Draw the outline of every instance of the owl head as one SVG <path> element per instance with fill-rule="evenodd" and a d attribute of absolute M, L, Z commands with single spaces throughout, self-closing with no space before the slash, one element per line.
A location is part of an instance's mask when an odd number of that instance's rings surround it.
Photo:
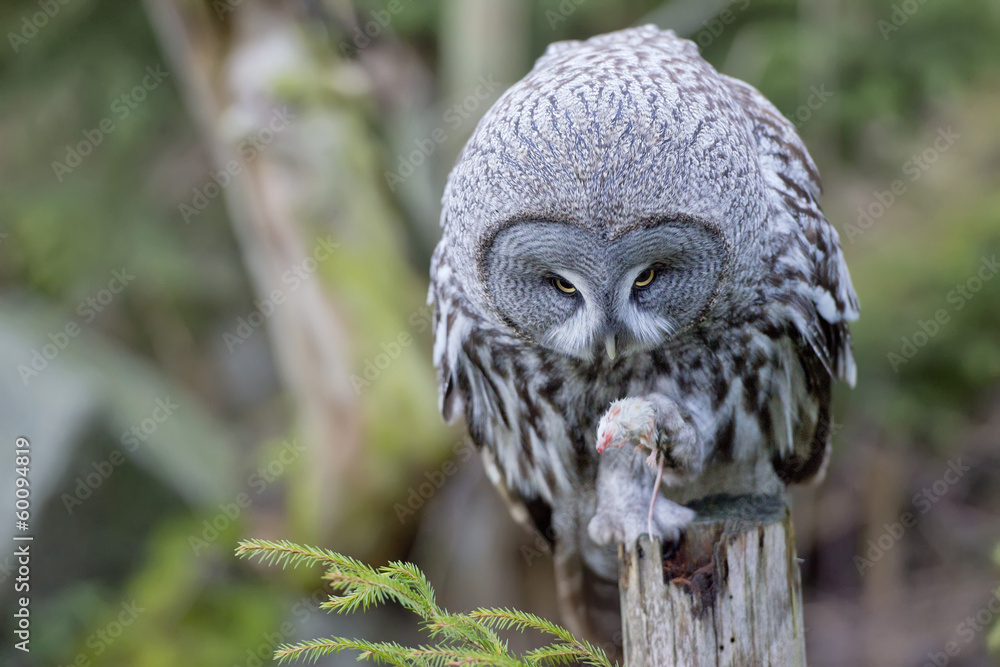
<path fill-rule="evenodd" d="M 759 266 L 770 199 L 753 129 L 732 87 L 737 83 L 719 74 L 698 55 L 695 45 L 649 25 L 581 41 L 553 44 L 526 77 L 509 89 L 483 117 L 451 172 L 443 200 L 442 223 L 449 258 L 467 295 L 495 324 L 532 343 L 580 359 L 623 356 L 660 346 L 739 296 L 739 287 Z"/>
<path fill-rule="evenodd" d="M 726 262 L 727 248 L 718 232 L 696 221 L 672 216 L 644 218 L 633 228 L 618 234 L 600 233 L 562 220 L 528 219 L 509 223 L 490 242 L 482 269 L 482 280 L 498 315 L 519 334 L 537 344 L 578 358 L 589 359 L 595 354 L 607 354 L 610 358 L 661 345 L 666 339 L 692 324 L 705 310 L 716 294 Z"/>

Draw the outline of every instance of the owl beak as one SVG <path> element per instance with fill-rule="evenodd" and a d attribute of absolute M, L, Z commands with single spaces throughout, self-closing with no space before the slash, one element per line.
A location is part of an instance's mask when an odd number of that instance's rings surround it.
<path fill-rule="evenodd" d="M 610 360 L 614 360 L 616 356 L 616 342 L 614 334 L 612 334 L 605 337 L 605 346 L 607 354 Z"/>

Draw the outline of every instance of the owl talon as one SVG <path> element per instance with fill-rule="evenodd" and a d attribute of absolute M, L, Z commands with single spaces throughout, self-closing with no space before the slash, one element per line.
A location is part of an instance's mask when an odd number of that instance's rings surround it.
<path fill-rule="evenodd" d="M 613 402 L 599 423 L 597 438 L 597 452 L 602 453 L 609 449 L 618 448 L 628 443 L 634 443 L 637 452 L 648 453 L 646 460 L 649 469 L 656 472 L 659 468 L 661 454 L 665 462 L 663 481 L 670 486 L 676 486 L 697 475 L 701 469 L 699 443 L 696 431 L 684 416 L 677 403 L 662 394 L 652 393 L 644 397 L 621 399 Z"/>
<path fill-rule="evenodd" d="M 600 498 L 598 510 L 588 525 L 588 533 L 594 542 L 601 545 L 610 545 L 621 543 L 630 546 L 634 545 L 640 536 L 647 534 L 649 528 L 645 505 L 642 501 L 638 503 L 622 503 L 620 497 L 602 505 Z M 696 516 L 693 511 L 669 500 L 660 494 L 655 501 L 652 525 L 652 537 L 660 540 L 664 546 L 664 552 L 675 550 L 683 529 Z"/>
<path fill-rule="evenodd" d="M 589 537 L 597 544 L 610 545 L 616 542 L 631 545 L 644 533 L 675 549 L 683 528 L 695 517 L 693 511 L 669 500 L 660 493 L 661 483 L 671 486 L 681 483 L 701 469 L 697 435 L 675 402 L 660 394 L 653 393 L 641 398 L 628 398 L 615 401 L 601 419 L 597 435 L 597 449 L 602 456 L 598 478 L 596 511 L 588 526 Z M 635 444 L 635 452 L 622 446 L 628 443 Z"/>

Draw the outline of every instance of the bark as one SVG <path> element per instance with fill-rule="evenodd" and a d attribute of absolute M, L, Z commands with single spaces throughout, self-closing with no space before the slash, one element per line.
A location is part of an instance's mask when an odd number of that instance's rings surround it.
<path fill-rule="evenodd" d="M 710 498 L 697 507 L 698 517 L 686 532 L 675 553 L 664 561 L 660 542 L 643 537 L 631 550 L 619 545 L 621 597 L 625 659 L 628 667 L 699 667 L 723 665 L 806 665 L 800 579 L 792 522 L 783 498 L 767 496 Z"/>

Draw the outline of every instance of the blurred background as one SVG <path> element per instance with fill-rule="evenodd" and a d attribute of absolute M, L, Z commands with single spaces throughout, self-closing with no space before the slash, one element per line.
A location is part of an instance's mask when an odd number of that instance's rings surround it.
<path fill-rule="evenodd" d="M 651 22 L 694 40 L 715 68 L 756 85 L 800 130 L 824 178 L 823 206 L 839 232 L 863 311 L 852 332 L 859 371 L 857 389 L 837 388 L 834 460 L 821 487 L 796 491 L 794 512 L 805 590 L 810 665 L 997 665 L 1000 599 L 1000 276 L 1000 5 L 992 0 L 673 0 L 434 0 L 299 0 L 17 0 L 0 6 L 0 428 L 2 497 L 13 503 L 15 438 L 31 440 L 31 660 L 12 649 L 15 562 L 6 546 L 0 556 L 0 664 L 157 666 L 267 664 L 275 644 L 331 634 L 415 642 L 414 625 L 397 610 L 334 618 L 316 609 L 323 596 L 316 571 L 267 570 L 233 558 L 236 541 L 250 536 L 315 543 L 375 563 L 407 558 L 424 568 L 450 610 L 507 604 L 556 618 L 550 557 L 536 540 L 512 523 L 475 456 L 438 417 L 426 294 L 428 260 L 438 234 L 439 199 L 449 167 L 480 116 L 507 86 L 523 76 L 548 44 Z M 320 664 L 354 664 L 348 654 Z"/>

